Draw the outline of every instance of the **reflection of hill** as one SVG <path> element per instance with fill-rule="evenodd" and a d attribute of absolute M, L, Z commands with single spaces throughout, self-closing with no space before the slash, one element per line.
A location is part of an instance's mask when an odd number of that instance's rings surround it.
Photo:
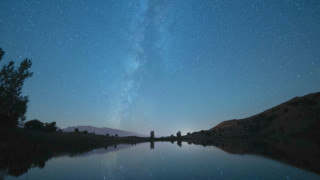
<path fill-rule="evenodd" d="M 300 138 L 270 139 L 258 139 L 250 138 L 252 139 L 238 138 L 224 138 L 220 139 L 205 141 L 189 141 L 189 143 L 192 142 L 196 144 L 209 145 L 213 145 L 229 153 L 236 154 L 246 154 L 259 155 L 265 157 L 293 166 L 320 174 L 320 140 L 311 140 Z"/>

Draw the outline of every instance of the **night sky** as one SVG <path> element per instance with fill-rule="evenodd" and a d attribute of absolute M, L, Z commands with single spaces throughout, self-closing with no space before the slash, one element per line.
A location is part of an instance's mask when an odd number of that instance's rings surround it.
<path fill-rule="evenodd" d="M 74 125 L 87 125 L 116 128 L 146 134 L 155 129 L 156 136 L 174 134 L 179 130 L 185 133 L 213 127 L 224 120 L 244 118 L 260 112 L 290 99 L 320 90 L 320 1 L 271 0 L 267 1 L 224 1 L 204 0 L 182 1 L 150 0 L 130 1 L 126 0 L 76 1 L 40 1 L 0 0 L 0 47 L 7 52 L 2 63 L 12 60 L 18 62 L 27 57 L 32 59 L 34 76 L 26 81 L 23 91 L 30 99 L 26 120 L 36 119 L 46 122 L 56 121 L 58 126 L 62 128 Z"/>

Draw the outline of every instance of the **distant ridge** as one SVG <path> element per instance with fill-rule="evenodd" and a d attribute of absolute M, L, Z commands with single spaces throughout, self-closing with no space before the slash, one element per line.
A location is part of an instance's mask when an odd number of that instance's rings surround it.
<path fill-rule="evenodd" d="M 90 126 L 70 126 L 72 127 L 68 127 L 61 130 L 64 132 L 74 132 L 75 128 L 78 128 L 79 131 L 82 132 L 86 130 L 89 133 L 94 133 L 98 135 L 106 135 L 107 133 L 111 136 L 115 136 L 116 133 L 119 137 L 131 136 L 146 137 L 146 135 L 139 134 L 134 132 L 120 130 L 118 129 L 114 129 L 106 127 L 100 127 L 102 128 Z"/>

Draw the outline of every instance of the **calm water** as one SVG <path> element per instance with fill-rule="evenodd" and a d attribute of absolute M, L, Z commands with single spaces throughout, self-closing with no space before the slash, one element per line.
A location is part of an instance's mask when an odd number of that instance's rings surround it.
<path fill-rule="evenodd" d="M 269 159 L 252 155 L 238 155 L 230 154 L 214 146 L 208 146 L 190 145 L 183 142 L 181 147 L 167 142 L 156 142 L 152 150 L 149 143 L 138 144 L 134 146 L 128 145 L 120 145 L 106 149 L 97 149 L 74 157 L 64 156 L 56 157 L 49 160 L 45 163 L 45 167 L 41 169 L 37 167 L 29 169 L 28 172 L 18 177 L 14 177 L 9 175 L 4 177 L 5 180 L 17 179 L 48 180 L 55 179 L 59 180 L 64 179 L 138 179 L 269 179 L 320 179 L 320 175 L 316 174 Z"/>

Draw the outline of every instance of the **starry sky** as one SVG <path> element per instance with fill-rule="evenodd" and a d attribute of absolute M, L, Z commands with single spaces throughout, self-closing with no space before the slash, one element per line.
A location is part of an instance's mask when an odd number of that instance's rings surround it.
<path fill-rule="evenodd" d="M 174 1 L 168 0 L 97 0 L 91 1 L 69 0 L 34 1 L 0 0 L 0 47 L 7 52 L 2 63 L 12 60 L 18 62 L 27 57 L 32 59 L 34 76 L 26 81 L 23 91 L 30 99 L 26 120 L 36 119 L 46 122 L 56 121 L 58 126 L 62 128 L 75 125 L 87 125 L 116 128 L 147 134 L 154 129 L 156 135 L 169 135 L 181 130 L 182 134 L 203 129 L 209 129 L 224 120 L 244 118 L 260 112 L 290 99 L 320 90 L 320 1 L 314 0 L 306 1 L 288 0 L 252 1 L 178 0 Z"/>

